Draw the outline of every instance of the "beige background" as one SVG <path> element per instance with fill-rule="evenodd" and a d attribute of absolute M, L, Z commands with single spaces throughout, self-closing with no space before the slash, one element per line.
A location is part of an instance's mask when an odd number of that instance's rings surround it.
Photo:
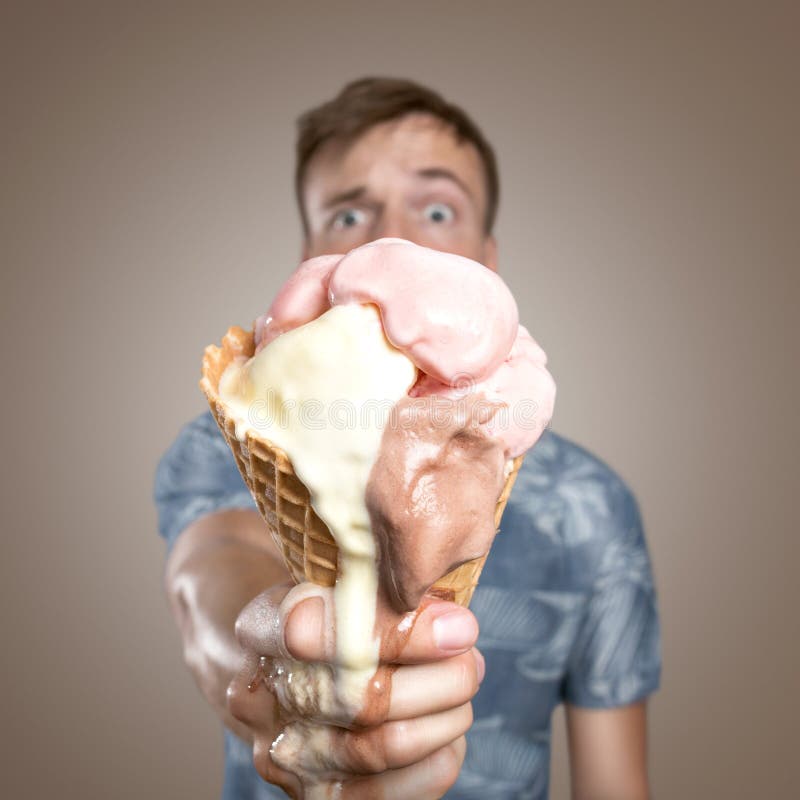
<path fill-rule="evenodd" d="M 161 589 L 163 552 L 150 499 L 153 466 L 182 423 L 204 407 L 196 385 L 201 349 L 233 322 L 247 322 L 262 310 L 298 258 L 299 232 L 290 189 L 294 118 L 365 72 L 406 75 L 428 82 L 469 109 L 498 148 L 504 186 L 499 229 L 503 272 L 518 297 L 523 318 L 546 348 L 560 389 L 554 428 L 600 453 L 631 483 L 641 502 L 655 564 L 663 621 L 664 680 L 651 714 L 653 784 L 657 798 L 784 798 L 796 792 L 798 676 L 796 542 L 798 192 L 798 16 L 796 3 L 568 4 L 432 2 L 417 3 L 217 3 L 19 3 L 1 13 L 2 146 L 3 464 L 3 796 L 33 798 L 215 798 L 222 774 L 221 733 L 186 673 Z M 553 798 L 568 796 L 561 714 L 555 721 Z"/>

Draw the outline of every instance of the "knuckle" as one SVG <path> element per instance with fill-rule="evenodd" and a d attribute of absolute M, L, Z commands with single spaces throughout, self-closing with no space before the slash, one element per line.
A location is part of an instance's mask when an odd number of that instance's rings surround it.
<path fill-rule="evenodd" d="M 250 635 L 254 626 L 254 621 L 256 617 L 254 605 L 258 600 L 254 600 L 244 607 L 239 614 L 234 625 L 234 633 L 239 644 L 246 648 L 251 638 Z"/>
<path fill-rule="evenodd" d="M 469 652 L 465 655 L 469 658 L 458 657 L 457 666 L 457 675 L 455 676 L 460 696 L 467 698 L 471 698 L 476 694 L 479 687 L 477 676 L 477 672 L 473 656 Z"/>
<path fill-rule="evenodd" d="M 244 611 L 236 618 L 234 629 L 235 637 L 240 645 L 243 645 L 245 636 L 246 621 Z"/>
<path fill-rule="evenodd" d="M 437 752 L 434 757 L 433 781 L 437 792 L 443 794 L 449 790 L 457 780 L 462 762 L 462 760 L 453 742 Z"/>
<path fill-rule="evenodd" d="M 262 737 L 257 737 L 254 743 L 253 750 L 253 763 L 256 770 L 260 777 L 268 782 L 273 771 L 273 765 L 270 753 L 270 749 L 271 743 L 267 743 Z"/>
<path fill-rule="evenodd" d="M 457 770 L 459 773 L 465 759 L 467 747 L 466 736 L 462 734 L 459 738 L 454 741 L 450 746 L 455 753 L 457 766 Z"/>
<path fill-rule="evenodd" d="M 301 797 L 302 790 L 298 779 L 290 773 L 286 772 L 276 765 L 272 758 L 272 751 L 273 743 L 270 737 L 259 736 L 255 739 L 253 747 L 253 764 L 256 771 L 263 780 L 284 790 L 287 796 L 295 799 Z"/>
<path fill-rule="evenodd" d="M 474 710 L 471 702 L 466 704 L 465 720 L 464 727 L 464 733 L 471 728 L 474 720 Z"/>
<path fill-rule="evenodd" d="M 407 765 L 411 760 L 410 751 L 417 739 L 417 725 L 409 720 L 397 720 L 385 725 L 383 732 L 383 742 L 386 761 L 388 769 L 396 769 Z"/>
<path fill-rule="evenodd" d="M 245 685 L 239 680 L 235 679 L 228 687 L 226 695 L 228 709 L 233 717 L 243 722 L 248 722 L 249 718 L 250 700 L 251 693 Z"/>

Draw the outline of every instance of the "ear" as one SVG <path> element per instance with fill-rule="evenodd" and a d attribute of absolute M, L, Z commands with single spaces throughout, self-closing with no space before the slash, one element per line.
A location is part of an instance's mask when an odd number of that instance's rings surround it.
<path fill-rule="evenodd" d="M 498 248 L 496 238 L 492 235 L 488 235 L 484 241 L 484 265 L 496 273 L 498 270 L 498 264 L 497 260 L 498 254 Z"/>

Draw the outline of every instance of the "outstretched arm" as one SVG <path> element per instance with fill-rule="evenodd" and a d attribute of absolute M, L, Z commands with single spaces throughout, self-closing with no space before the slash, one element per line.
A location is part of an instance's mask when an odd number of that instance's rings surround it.
<path fill-rule="evenodd" d="M 167 596 L 182 637 L 184 658 L 204 696 L 221 718 L 225 725 L 246 741 L 252 741 L 252 733 L 232 716 L 227 706 L 226 693 L 230 683 L 241 667 L 243 654 L 234 634 L 236 619 L 244 607 L 255 597 L 270 586 L 290 581 L 290 576 L 258 513 L 251 510 L 227 510 L 203 516 L 189 525 L 177 539 L 168 559 L 165 578 Z"/>
<path fill-rule="evenodd" d="M 289 702 L 273 693 L 270 680 L 262 681 L 262 662 L 290 659 L 316 664 L 336 661 L 332 632 L 326 621 L 332 619 L 331 590 L 317 589 L 313 598 L 303 598 L 304 583 L 294 589 L 260 518 L 252 511 L 236 510 L 207 514 L 189 525 L 178 537 L 169 558 L 166 579 L 168 596 L 183 637 L 185 658 L 204 695 L 230 729 L 253 746 L 255 768 L 264 779 L 284 787 L 291 797 L 302 800 L 313 782 L 341 784 L 343 798 L 412 797 L 421 799 L 441 797 L 456 779 L 465 753 L 464 735 L 472 720 L 471 701 L 483 676 L 483 659 L 473 647 L 478 635 L 478 625 L 470 611 L 437 599 L 420 610 L 406 638 L 395 634 L 405 617 L 381 605 L 375 631 L 381 635 L 381 683 L 387 688 L 386 701 L 364 709 L 358 729 L 338 719 L 335 706 L 331 711 L 319 696 L 306 707 L 296 706 L 292 692 L 285 689 Z M 307 700 L 305 687 L 297 697 Z M 307 690 L 315 692 L 313 680 Z"/>
<path fill-rule="evenodd" d="M 566 707 L 573 800 L 649 800 L 647 766 L 646 719 L 646 703 L 642 701 L 616 708 L 598 709 L 584 708 L 567 703 Z"/>

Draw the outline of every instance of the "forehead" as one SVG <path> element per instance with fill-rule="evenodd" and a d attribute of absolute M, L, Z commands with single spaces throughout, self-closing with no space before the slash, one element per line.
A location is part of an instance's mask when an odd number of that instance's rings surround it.
<path fill-rule="evenodd" d="M 429 114 L 414 113 L 395 120 L 379 123 L 368 129 L 351 143 L 329 142 L 313 156 L 308 168 L 305 183 L 305 193 L 310 205 L 317 205 L 333 192 L 344 190 L 360 185 L 375 189 L 382 181 L 397 177 L 401 173 L 411 177 L 423 169 L 442 168 L 451 171 L 464 182 L 472 195 L 483 207 L 486 193 L 484 182 L 482 161 L 476 147 L 469 142 L 459 142 L 451 127 L 441 120 Z"/>

